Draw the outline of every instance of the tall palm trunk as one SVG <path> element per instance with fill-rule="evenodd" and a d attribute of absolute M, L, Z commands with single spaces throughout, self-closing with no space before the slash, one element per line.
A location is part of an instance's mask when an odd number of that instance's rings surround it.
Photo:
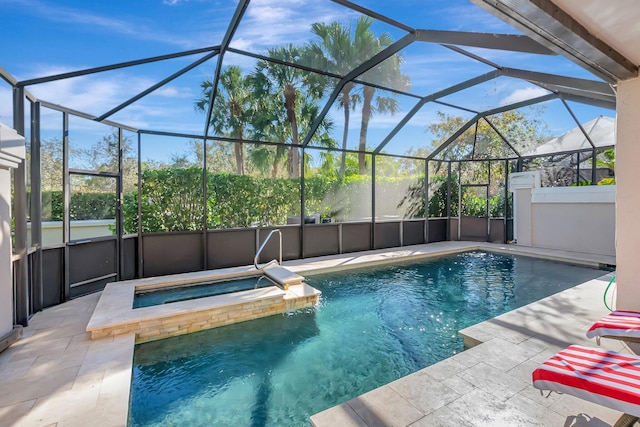
<path fill-rule="evenodd" d="M 346 152 L 347 144 L 349 123 L 350 111 L 350 92 L 354 85 L 352 82 L 347 82 L 344 86 L 342 90 L 342 101 L 344 113 L 344 117 L 345 121 L 343 132 L 342 149 L 343 149 L 341 157 L 340 173 L 340 177 L 343 178 L 345 174 L 346 166 Z"/>
<path fill-rule="evenodd" d="M 271 178 L 277 178 L 280 168 L 280 163 L 284 153 L 285 147 L 281 146 L 277 146 L 274 153 L 271 176 L 273 177 Z"/>
<path fill-rule="evenodd" d="M 289 154 L 289 162 L 288 169 L 290 177 L 295 178 L 300 177 L 300 153 L 298 147 L 291 147 Z M 295 114 L 294 114 L 291 121 L 292 131 L 292 144 L 297 145 L 298 143 L 298 131 L 297 122 Z"/>
<path fill-rule="evenodd" d="M 371 105 L 375 91 L 375 89 L 368 86 L 364 86 L 363 93 L 363 103 L 361 124 L 359 146 L 358 160 L 359 168 L 359 173 L 362 175 L 366 173 L 365 154 L 368 126 L 372 111 L 371 110 Z"/>
<path fill-rule="evenodd" d="M 244 163 L 243 142 L 235 142 L 234 145 L 234 150 L 236 165 L 236 173 L 239 175 L 244 175 Z M 241 108 L 236 102 L 232 102 L 230 108 L 230 113 L 232 117 L 236 118 L 240 116 L 241 112 Z M 244 135 L 244 126 L 240 126 L 233 132 L 236 138 L 242 140 Z"/>
<path fill-rule="evenodd" d="M 285 105 L 287 113 L 287 118 L 291 126 L 292 138 L 292 145 L 296 145 L 290 148 L 288 159 L 288 167 L 289 177 L 296 178 L 300 176 L 300 171 L 299 167 L 300 159 L 300 154 L 297 146 L 298 142 L 298 129 L 295 109 L 296 99 L 296 94 L 295 87 L 289 84 L 285 88 L 284 93 L 285 101 Z"/>
<path fill-rule="evenodd" d="M 244 162 L 243 143 L 239 142 L 235 142 L 237 143 L 234 143 L 234 151 L 236 163 L 236 173 L 239 175 L 244 175 Z"/>

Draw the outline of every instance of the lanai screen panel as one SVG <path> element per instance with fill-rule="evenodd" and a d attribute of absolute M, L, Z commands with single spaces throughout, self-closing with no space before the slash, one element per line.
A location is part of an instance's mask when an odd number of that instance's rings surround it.
<path fill-rule="evenodd" d="M 203 83 L 212 80 L 216 65 L 217 55 L 207 59 L 207 54 L 171 59 L 171 69 L 164 68 L 160 78 L 145 80 L 143 87 L 128 92 L 129 96 L 122 101 L 133 102 L 113 114 L 109 119 L 131 125 L 140 129 L 194 135 L 203 135 L 206 112 L 199 104 L 204 94 Z M 139 99 L 133 98 L 152 88 L 164 79 L 169 78 L 175 72 L 182 71 L 191 66 L 195 66 Z M 205 62 L 198 63 L 199 59 Z"/>
<path fill-rule="evenodd" d="M 126 130 L 122 130 L 122 143 L 124 148 L 122 163 L 122 182 L 124 194 L 130 194 L 136 191 L 137 187 L 137 182 L 138 172 L 137 168 L 138 164 L 138 134 L 134 132 Z"/>
<path fill-rule="evenodd" d="M 594 76 L 583 68 L 566 58 L 559 55 L 542 55 L 519 52 L 506 52 L 497 50 L 473 47 L 466 47 L 465 50 L 505 67 L 516 69 L 524 69 L 537 72 L 569 76 L 579 78 L 594 79 Z M 509 32 L 506 28 L 504 33 Z"/>
<path fill-rule="evenodd" d="M 428 218 L 440 218 L 447 217 L 447 205 L 448 183 L 451 182 L 451 198 L 457 208 L 457 180 L 454 174 L 449 181 L 449 162 L 433 161 L 429 161 L 429 205 Z M 420 208 L 416 206 L 416 211 Z M 455 170 L 452 171 L 455 175 Z"/>
<path fill-rule="evenodd" d="M 464 159 L 469 160 L 473 158 L 475 142 L 476 142 L 476 124 L 472 124 L 456 138 L 449 143 L 450 138 L 443 142 L 448 144 L 437 156 L 438 159 L 451 161 Z"/>
<path fill-rule="evenodd" d="M 376 156 L 376 169 L 375 198 L 376 221 L 394 221 L 413 218 L 424 218 L 424 176 L 425 160 L 406 159 L 387 156 Z"/>
<path fill-rule="evenodd" d="M 62 113 L 48 108 L 41 108 L 41 202 L 42 221 L 49 224 L 43 224 L 43 246 L 58 244 L 63 242 L 62 226 L 63 214 L 63 146 Z"/>
<path fill-rule="evenodd" d="M 382 85 L 394 89 L 408 92 L 419 97 L 426 97 L 439 92 L 457 84 L 494 70 L 495 68 L 460 54 L 445 46 L 433 43 L 419 41 L 415 41 L 408 46 L 384 61 L 377 67 L 363 74 L 360 79 L 366 82 Z M 397 67 L 400 71 L 400 75 L 406 78 L 399 78 L 397 73 L 391 72 Z"/>
<path fill-rule="evenodd" d="M 194 231 L 203 229 L 203 203 L 202 168 L 203 150 L 202 141 L 192 139 L 143 134 L 141 143 L 142 181 L 141 193 L 142 231 L 146 233 L 177 231 Z M 137 205 L 126 206 L 124 212 L 126 232 L 137 232 Z"/>
<path fill-rule="evenodd" d="M 299 65 L 313 68 L 342 77 L 379 52 L 379 46 L 372 41 L 386 34 L 394 41 L 404 36 L 406 32 L 350 9 L 329 1 L 301 0 L 292 5 L 268 5 L 251 1 L 230 43 L 230 48 L 268 56 L 283 56 Z M 365 35 L 358 44 L 354 43 L 356 31 Z"/>
<path fill-rule="evenodd" d="M 440 100 L 462 106 L 478 112 L 483 112 L 494 109 L 505 107 L 516 103 L 533 99 L 550 93 L 550 92 L 523 80 L 508 77 L 500 76 L 494 79 L 487 81 L 445 97 Z"/>
<path fill-rule="evenodd" d="M 486 119 L 482 118 L 478 122 L 476 130 L 476 139 L 472 157 L 479 160 L 502 159 L 514 158 L 519 154 L 510 145 L 509 141 L 496 130 Z"/>
<path fill-rule="evenodd" d="M 357 154 L 348 153 L 347 159 L 347 172 L 351 175 L 346 178 L 341 178 L 341 152 L 322 149 L 305 149 L 305 216 L 310 216 L 329 222 L 352 222 L 371 221 L 371 202 L 372 190 L 371 167 L 371 154 L 365 157 L 366 171 L 361 175 L 357 173 Z"/>
<path fill-rule="evenodd" d="M 431 154 L 456 133 L 459 128 L 473 118 L 474 114 L 469 112 L 433 102 L 427 102 L 415 114 L 389 141 L 385 146 L 384 150 L 393 154 L 403 153 L 425 158 Z"/>
<path fill-rule="evenodd" d="M 532 155 L 537 147 L 549 140 L 553 135 L 561 134 L 572 128 L 572 119 L 559 99 L 552 100 L 488 116 L 487 118 L 521 156 Z"/>
<path fill-rule="evenodd" d="M 373 152 L 400 122 L 414 104 L 414 98 L 363 84 L 354 84 L 350 93 L 351 101 L 348 108 L 348 114 L 345 116 L 345 107 L 342 95 L 335 101 L 331 110 L 319 127 L 319 131 L 323 133 L 326 128 L 329 140 L 325 137 L 321 139 L 322 133 L 318 134 L 310 141 L 311 145 L 325 145 L 329 143 L 336 147 L 369 152 Z M 392 154 L 406 154 L 407 146 L 402 152 Z M 346 120 L 348 115 L 348 124 L 345 128 Z M 390 152 L 383 148 L 382 152 Z"/>
<path fill-rule="evenodd" d="M 98 122 L 73 115 L 69 115 L 68 121 L 69 125 L 68 139 L 69 143 L 69 168 L 74 169 L 117 173 L 119 168 L 118 161 L 119 135 L 118 129 Z M 128 140 L 123 146 L 123 149 L 129 156 L 133 148 L 134 141 Z"/>

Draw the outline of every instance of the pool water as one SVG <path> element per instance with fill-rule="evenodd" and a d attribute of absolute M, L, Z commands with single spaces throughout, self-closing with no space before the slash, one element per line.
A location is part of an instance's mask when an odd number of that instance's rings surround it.
<path fill-rule="evenodd" d="M 307 277 L 307 282 L 322 291 L 320 304 L 315 308 L 265 318 L 139 345 L 135 349 L 129 420 L 129 426 L 177 425 L 184 426 L 306 426 L 310 416 L 439 361 L 463 350 L 459 330 L 602 275 L 603 271 L 526 257 L 501 255 L 483 252 L 467 252 L 414 263 L 344 271 Z"/>
<path fill-rule="evenodd" d="M 133 308 L 138 308 L 164 304 L 192 299 L 225 294 L 246 290 L 255 289 L 270 286 L 278 286 L 265 276 L 255 276 L 246 278 L 210 283 L 204 283 L 189 285 L 184 285 L 141 293 L 137 293 L 134 297 Z"/>

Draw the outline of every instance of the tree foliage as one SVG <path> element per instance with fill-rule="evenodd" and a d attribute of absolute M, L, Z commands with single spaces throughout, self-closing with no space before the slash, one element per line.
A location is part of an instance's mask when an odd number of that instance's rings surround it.
<path fill-rule="evenodd" d="M 300 152 L 297 146 L 300 142 L 300 119 L 301 109 L 305 109 L 309 113 L 308 104 L 322 97 L 327 82 L 324 77 L 295 68 L 268 61 L 259 61 L 250 77 L 255 96 L 262 100 L 260 107 L 262 121 L 257 127 L 260 132 L 278 136 L 277 141 L 288 141 L 295 146 L 288 149 L 288 172 L 290 177 L 300 177 Z M 293 45 L 289 45 L 285 47 L 269 49 L 268 53 L 270 57 L 283 61 L 294 63 L 304 62 L 309 53 L 306 48 Z M 282 147 L 280 153 L 276 152 L 272 176 L 277 176 L 278 162 L 282 154 Z M 279 105 L 284 105 L 284 110 L 287 126 L 283 122 L 282 109 Z"/>
<path fill-rule="evenodd" d="M 244 146 L 242 142 L 246 136 L 246 132 L 250 130 L 252 122 L 257 112 L 257 99 L 252 92 L 249 79 L 238 66 L 229 66 L 221 72 L 219 80 L 219 89 L 212 108 L 211 127 L 215 134 L 241 140 L 234 143 L 234 155 L 236 166 L 235 172 L 239 175 L 245 174 L 244 161 Z M 208 108 L 213 89 L 213 81 L 206 80 L 201 83 L 202 94 L 195 104 L 196 109 L 204 112 Z"/>
<path fill-rule="evenodd" d="M 401 109 L 394 93 L 386 91 L 384 96 L 380 90 L 373 86 L 362 85 L 362 109 L 358 153 L 359 174 L 366 174 L 365 152 L 367 144 L 368 129 L 370 120 L 374 113 L 389 113 L 393 115 Z M 401 73 L 400 67 L 404 57 L 398 53 L 367 71 L 363 76 L 364 80 L 395 89 L 405 91 L 410 90 L 411 86 L 409 77 Z M 391 45 L 393 40 L 387 32 L 377 37 L 371 31 L 361 44 L 366 46 L 365 51 L 376 53 Z"/>
<path fill-rule="evenodd" d="M 355 68 L 367 59 L 370 52 L 362 48 L 361 43 L 366 39 L 371 38 L 371 27 L 373 20 L 369 17 L 363 16 L 358 19 L 352 36 L 351 24 L 345 25 L 335 21 L 330 24 L 318 23 L 312 24 L 311 30 L 321 41 L 311 43 L 310 52 L 315 56 L 313 60 L 315 64 L 319 64 L 321 69 L 343 76 Z M 344 118 L 342 141 L 342 149 L 346 151 L 348 135 L 350 111 L 361 101 L 360 95 L 351 93 L 356 85 L 350 81 L 344 84 L 340 91 L 337 105 L 343 110 Z M 342 151 L 341 157 L 340 176 L 344 176 L 346 165 L 346 152 Z"/>
<path fill-rule="evenodd" d="M 612 147 L 608 149 L 604 150 L 596 161 L 597 166 L 601 168 L 605 168 L 610 170 L 613 175 L 615 172 L 615 151 Z M 615 176 L 602 178 L 596 185 L 615 185 L 616 183 Z"/>
<path fill-rule="evenodd" d="M 541 108 L 530 107 L 527 111 L 513 110 L 494 115 L 488 118 L 489 121 L 481 118 L 476 124 L 471 126 L 447 146 L 438 157 L 446 160 L 485 159 L 512 157 L 516 155 L 514 148 L 520 154 L 524 154 L 535 147 L 548 138 L 546 127 L 540 118 Z M 432 135 L 433 139 L 430 151 L 437 149 L 441 144 L 448 143 L 450 138 L 467 123 L 467 119 L 463 117 L 437 112 L 438 121 L 428 125 L 426 131 Z"/>

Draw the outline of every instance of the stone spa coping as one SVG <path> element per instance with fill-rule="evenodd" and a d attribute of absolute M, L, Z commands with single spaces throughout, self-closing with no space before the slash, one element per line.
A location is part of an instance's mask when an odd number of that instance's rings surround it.
<path fill-rule="evenodd" d="M 230 324 L 307 307 L 316 304 L 320 292 L 303 282 L 303 277 L 280 266 L 271 263 L 258 271 L 252 266 L 228 268 L 211 271 L 188 273 L 110 283 L 104 289 L 86 329 L 91 335 L 92 340 L 130 333 L 136 333 L 136 343 L 144 342 Z M 146 307 L 132 308 L 136 292 L 164 289 L 184 285 L 191 285 L 264 275 L 269 277 L 282 287 L 272 286 Z"/>

